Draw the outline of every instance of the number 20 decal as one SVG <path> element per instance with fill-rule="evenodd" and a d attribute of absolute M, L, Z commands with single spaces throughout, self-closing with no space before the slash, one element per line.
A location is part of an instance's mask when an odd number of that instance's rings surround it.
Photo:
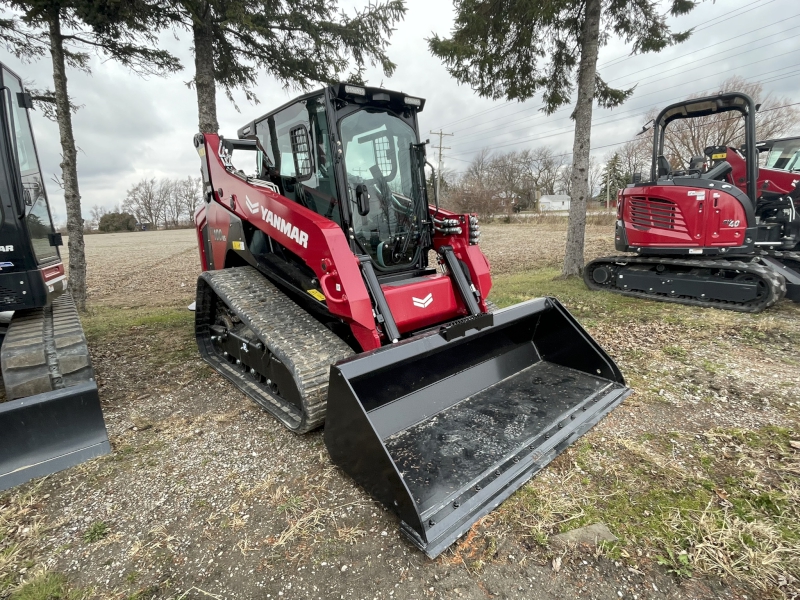
<path fill-rule="evenodd" d="M 723 225 L 730 227 L 738 227 L 740 224 L 740 220 L 739 220 L 726 219 L 722 221 Z"/>

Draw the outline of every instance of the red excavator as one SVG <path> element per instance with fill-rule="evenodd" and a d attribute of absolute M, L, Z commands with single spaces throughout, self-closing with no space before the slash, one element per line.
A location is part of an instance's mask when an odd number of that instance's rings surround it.
<path fill-rule="evenodd" d="M 425 144 L 419 141 L 417 116 L 426 103 L 423 99 L 388 90 L 340 83 L 300 97 L 240 128 L 237 140 L 201 133 L 193 139 L 201 159 L 205 202 L 195 216 L 203 272 L 197 281 L 196 336 L 202 357 L 293 432 L 304 433 L 324 424 L 324 439 L 333 461 L 401 518 L 404 534 L 431 557 L 436 556 L 623 400 L 629 392 L 615 363 L 555 298 L 541 298 L 492 312 L 486 300 L 492 285 L 488 262 L 478 246 L 480 230 L 475 215 L 452 213 L 427 202 Z"/>
<path fill-rule="evenodd" d="M 110 448 L 86 341 L 72 298 L 66 290 L 65 270 L 58 251 L 62 236 L 54 230 L 28 112 L 32 107 L 31 96 L 24 89 L 18 76 L 0 63 L 0 165 L 0 337 L 0 364 L 3 384 L 0 388 L 0 491 L 40 476 L 47 475 L 109 452 Z"/>
<path fill-rule="evenodd" d="M 692 99 L 667 106 L 653 122 L 654 139 L 650 182 L 636 181 L 619 191 L 615 243 L 616 250 L 635 254 L 600 258 L 587 264 L 583 277 L 589 288 L 662 301 L 748 312 L 759 312 L 773 305 L 785 295 L 792 300 L 800 301 L 800 253 L 795 251 L 800 241 L 800 217 L 796 208 L 800 195 L 796 178 L 776 169 L 759 169 L 755 130 L 756 107 L 750 97 L 741 93 L 726 93 L 715 96 Z M 706 148 L 704 157 L 693 157 L 686 170 L 674 172 L 663 152 L 668 124 L 681 120 L 729 112 L 739 113 L 744 119 L 746 141 L 741 150 L 724 146 Z"/>

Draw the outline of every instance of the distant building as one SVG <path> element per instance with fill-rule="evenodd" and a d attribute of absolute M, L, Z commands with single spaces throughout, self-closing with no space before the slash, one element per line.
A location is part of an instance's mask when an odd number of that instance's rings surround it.
<path fill-rule="evenodd" d="M 566 195 L 553 194 L 551 195 L 543 195 L 539 200 L 539 211 L 569 211 L 570 207 L 570 196 Z"/>

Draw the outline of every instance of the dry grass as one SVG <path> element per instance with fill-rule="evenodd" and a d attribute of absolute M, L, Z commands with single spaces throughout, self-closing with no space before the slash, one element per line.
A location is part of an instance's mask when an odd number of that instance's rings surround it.
<path fill-rule="evenodd" d="M 683 539 L 688 547 L 685 563 L 699 572 L 742 581 L 762 590 L 793 587 L 800 575 L 800 548 L 790 545 L 774 523 L 761 519 L 750 522 L 736 516 L 727 506 L 721 510 L 714 508 L 715 498 L 711 498 L 705 509 L 700 511 L 674 509 L 667 520 L 667 526 L 673 529 L 676 538 Z"/>
<path fill-rule="evenodd" d="M 0 598 L 18 585 L 27 572 L 32 570 L 41 539 L 52 523 L 48 524 L 40 513 L 41 501 L 48 497 L 39 498 L 41 482 L 28 488 L 22 494 L 8 494 L 0 500 Z"/>
<path fill-rule="evenodd" d="M 581 282 L 556 280 L 563 255 L 566 218 L 548 215 L 543 223 L 485 224 L 482 246 L 495 274 L 492 298 L 502 306 L 544 295 L 556 295 L 617 361 L 636 393 L 596 428 L 481 522 L 430 568 L 455 565 L 477 579 L 512 553 L 540 564 L 553 565 L 550 535 L 587 524 L 604 521 L 621 540 L 597 550 L 636 572 L 648 572 L 660 563 L 680 578 L 708 574 L 758 587 L 760 596 L 791 597 L 797 587 L 800 540 L 800 461 L 790 441 L 799 439 L 795 391 L 800 388 L 800 310 L 787 302 L 762 315 L 744 315 L 640 301 L 587 291 Z M 113 518 L 114 531 L 129 531 L 118 558 L 127 570 L 141 570 L 143 583 L 158 585 L 158 561 L 175 563 L 187 550 L 177 541 L 192 540 L 192 550 L 217 561 L 217 547 L 225 543 L 234 562 L 290 577 L 296 561 L 376 550 L 385 541 L 395 549 L 403 545 L 382 514 L 332 466 L 320 438 L 289 439 L 258 411 L 215 402 L 196 408 L 207 396 L 227 394 L 225 386 L 208 391 L 216 378 L 204 372 L 200 388 L 175 399 L 175 405 L 193 414 L 147 413 L 161 391 L 148 389 L 154 398 L 140 401 L 137 389 L 146 384 L 173 393 L 165 382 L 183 385 L 201 377 L 187 305 L 198 268 L 193 233 L 184 231 L 87 238 L 90 254 L 90 315 L 83 321 L 102 372 L 110 374 L 101 395 L 120 432 L 119 406 L 153 424 L 144 431 L 121 433 L 114 456 L 97 468 L 78 468 L 71 475 L 89 491 L 119 485 L 105 496 L 130 507 L 128 515 Z M 50 561 L 66 569 L 67 561 L 45 545 L 36 499 L 11 495 L 0 500 L 0 598 L 9 572 Z M 135 476 L 143 467 L 170 483 L 203 476 L 246 439 L 270 455 L 268 468 L 238 473 L 234 464 L 216 470 L 212 484 L 198 491 L 155 486 L 141 495 L 169 495 L 162 517 L 172 519 L 169 531 L 138 518 L 147 510 L 120 470 Z M 117 549 L 110 545 L 114 533 L 93 544 L 82 543 L 83 521 L 70 555 L 82 571 L 77 585 L 91 585 L 108 577 L 101 562 Z M 610 224 L 589 224 L 586 239 L 586 259 L 614 253 Z M 64 486 L 59 509 L 75 515 L 81 500 Z M 195 572 L 176 566 L 177 590 L 193 586 Z M 146 338 L 157 352 L 131 344 L 121 351 L 118 345 Z M 29 543 L 21 532 L 33 522 L 36 541 Z M 568 577 L 570 556 L 565 553 L 559 577 Z M 121 575 L 110 575 L 119 589 L 129 588 Z M 198 529 L 186 529 L 187 505 Z M 208 444 L 209 467 L 196 455 Z M 226 447 L 211 444 L 230 429 Z M 156 451 L 155 442 L 168 444 L 174 454 Z M 92 515 L 93 521 L 109 518 L 98 507 Z M 264 588 L 249 587 L 243 593 L 259 594 Z M 387 539 L 372 525 L 389 529 Z M 234 461 L 256 462 L 243 454 Z M 779 421 L 786 429 L 765 427 Z"/>

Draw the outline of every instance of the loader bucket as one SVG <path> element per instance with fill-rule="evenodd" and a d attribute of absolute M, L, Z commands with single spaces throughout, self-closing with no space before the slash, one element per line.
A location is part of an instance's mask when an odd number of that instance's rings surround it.
<path fill-rule="evenodd" d="M 55 390 L 0 404 L 0 492 L 34 478 L 50 474 L 81 463 L 91 458 L 109 453 L 110 447 L 99 399 L 97 386 L 94 381 L 88 381 L 63 389 Z"/>
<path fill-rule="evenodd" d="M 600 420 L 631 392 L 613 361 L 556 299 L 539 298 L 487 315 L 481 315 L 402 342 L 341 361 L 331 368 L 324 438 L 333 461 L 377 499 L 400 516 L 402 532 L 433 559 Z"/>

